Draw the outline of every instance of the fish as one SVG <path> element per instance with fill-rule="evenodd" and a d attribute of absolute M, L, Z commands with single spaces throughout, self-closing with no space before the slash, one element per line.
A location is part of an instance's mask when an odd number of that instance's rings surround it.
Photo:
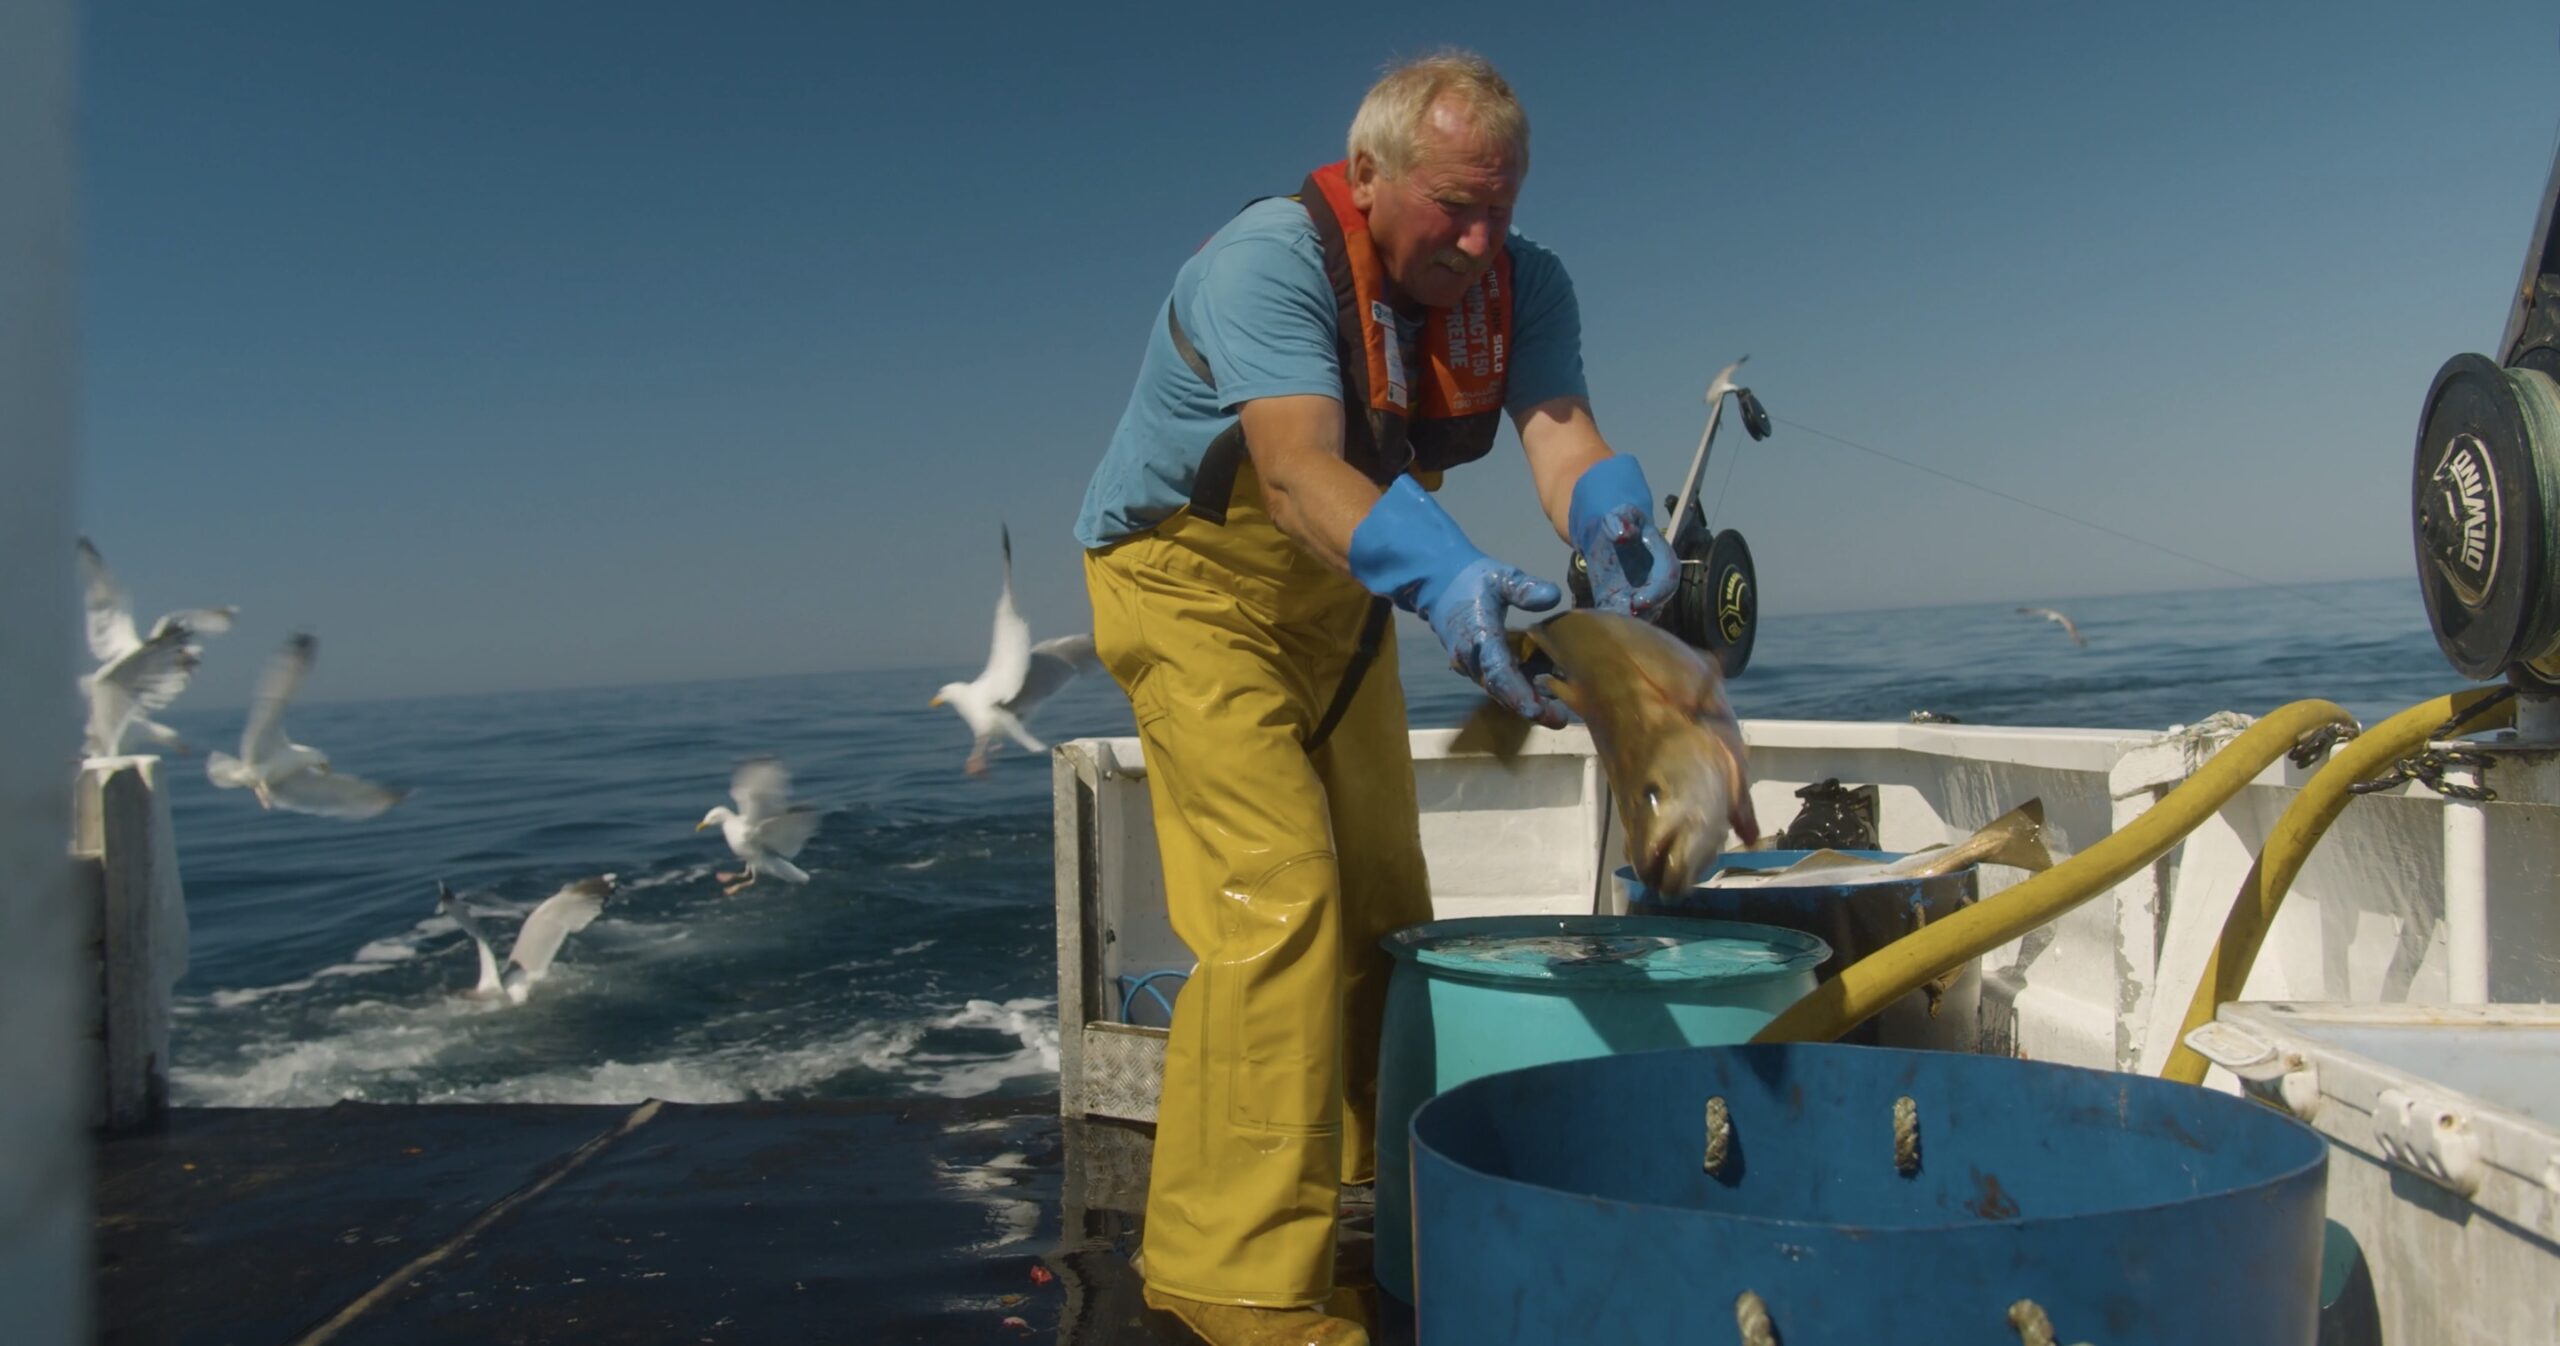
<path fill-rule="evenodd" d="M 1974 864 L 2001 864 L 2036 872 L 2052 867 L 2053 858 L 2046 844 L 2042 799 L 2033 797 L 1958 843 L 1924 848 L 1891 862 L 1873 861 L 1834 850 L 1818 850 L 1781 870 L 1729 870 L 1718 874 L 1707 886 L 1726 887 L 1810 884 L 1842 886 L 1930 877 L 1957 872 Z"/>
<path fill-rule="evenodd" d="M 1748 845 L 1761 835 L 1749 795 L 1746 748 L 1717 663 L 1661 628 L 1634 617 L 1576 608 L 1512 633 L 1525 670 L 1542 677 L 1546 689 L 1586 724 L 1615 802 L 1625 839 L 1624 856 L 1638 879 L 1655 892 L 1686 891 L 1713 862 L 1731 832 Z M 1526 739 L 1530 723 L 1490 700 L 1462 728 L 1451 750 L 1490 753 L 1508 762 Z"/>

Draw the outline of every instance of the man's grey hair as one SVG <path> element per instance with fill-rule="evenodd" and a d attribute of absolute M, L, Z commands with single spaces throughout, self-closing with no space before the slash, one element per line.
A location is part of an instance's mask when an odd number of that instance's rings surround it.
<path fill-rule="evenodd" d="M 1353 119 L 1348 138 L 1349 156 L 1355 160 L 1364 152 L 1374 159 L 1384 177 L 1401 177 L 1418 162 L 1420 135 L 1433 106 L 1448 99 L 1464 108 L 1478 133 L 1509 148 L 1518 172 L 1527 172 L 1530 134 L 1527 115 L 1509 85 L 1489 61 L 1469 51 L 1449 50 L 1393 65 L 1368 92 Z"/>

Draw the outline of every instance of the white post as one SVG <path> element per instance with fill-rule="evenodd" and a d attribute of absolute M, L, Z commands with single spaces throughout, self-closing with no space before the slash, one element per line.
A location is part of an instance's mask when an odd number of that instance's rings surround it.
<path fill-rule="evenodd" d="M 2448 1002 L 2457 1005 L 2477 1005 L 2489 1002 L 2488 869 L 2486 810 L 2482 803 L 2449 797 L 2443 803 L 2442 837 L 2445 924 L 2448 958 Z M 2448 786 L 2479 786 L 2482 773 L 2469 766 L 2452 766 L 2443 773 Z"/>
<path fill-rule="evenodd" d="M 8 486 L 0 495 L 0 1026 L 0 1303 L 9 1342 L 65 1346 L 91 1337 L 90 1152 L 83 1126 L 92 1077 L 83 1039 L 91 988 L 80 938 L 84 919 L 70 896 L 70 790 L 78 744 L 72 637 L 76 622 L 70 517 L 75 456 L 75 24 L 72 0 L 11 0 L 0 4 L 0 467 Z"/>
<path fill-rule="evenodd" d="M 75 900 L 89 907 L 88 937 L 95 941 L 103 1006 L 97 1033 L 105 1085 L 92 1124 L 119 1132 L 159 1121 L 167 1102 L 172 988 L 185 973 L 188 931 L 161 761 L 152 755 L 89 759 L 74 795 L 73 855 L 84 881 Z"/>

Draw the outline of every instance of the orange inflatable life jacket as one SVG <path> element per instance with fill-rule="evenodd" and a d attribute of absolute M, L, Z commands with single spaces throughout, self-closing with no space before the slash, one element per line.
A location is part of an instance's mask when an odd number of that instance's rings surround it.
<path fill-rule="evenodd" d="M 1457 303 L 1441 310 L 1403 309 L 1403 316 L 1423 319 L 1418 352 L 1404 339 L 1365 217 L 1353 204 L 1346 161 L 1314 169 L 1296 197 L 1314 222 L 1337 311 L 1337 354 L 1343 382 L 1344 459 L 1382 487 L 1404 472 L 1435 475 L 1488 454 L 1498 431 L 1507 383 L 1513 296 L 1511 258 L 1504 251 Z M 1194 479 L 1191 504 L 1194 515 L 1222 523 L 1245 446 L 1240 422 L 1208 445 Z M 1215 388 L 1215 379 L 1168 303 L 1167 318 L 1174 347 L 1194 373 Z"/>

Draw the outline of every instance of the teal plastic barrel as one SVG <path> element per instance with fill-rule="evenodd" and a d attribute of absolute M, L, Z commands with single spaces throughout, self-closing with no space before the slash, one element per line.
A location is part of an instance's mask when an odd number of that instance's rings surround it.
<path fill-rule="evenodd" d="M 1442 1090 L 1489 1075 L 1528 1066 L 1624 1053 L 1742 1043 L 1815 986 L 1814 969 L 1830 956 L 1829 946 L 1813 935 L 1774 926 L 1677 917 L 1503 916 L 1438 921 L 1405 928 L 1382 941 L 1394 960 L 1380 1060 L 1375 1265 L 1380 1287 L 1408 1302 L 1412 1299 L 1409 1129 L 1415 1109 Z"/>

